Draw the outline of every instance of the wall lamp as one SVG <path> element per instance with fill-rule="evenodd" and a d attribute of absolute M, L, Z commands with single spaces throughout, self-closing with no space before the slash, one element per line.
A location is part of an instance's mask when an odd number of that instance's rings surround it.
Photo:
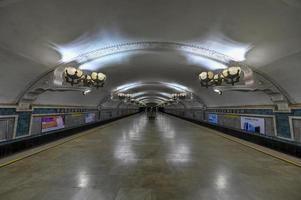
<path fill-rule="evenodd" d="M 214 93 L 215 92 L 220 95 L 222 95 L 222 91 L 218 90 L 219 89 L 214 89 Z"/>
<path fill-rule="evenodd" d="M 73 67 L 67 67 L 64 74 L 66 82 L 71 84 L 72 86 L 75 85 L 81 84 L 86 87 L 97 87 L 95 88 L 103 87 L 106 79 L 106 75 L 102 73 L 98 72 L 92 72 L 91 75 L 87 74 L 83 74 L 85 73 L 81 70 L 77 68 Z"/>
<path fill-rule="evenodd" d="M 210 71 L 206 72 L 202 72 L 199 74 L 199 78 L 201 85 L 202 86 L 207 88 L 210 86 L 220 86 L 224 82 L 228 84 L 234 85 L 235 83 L 239 82 L 241 73 L 241 69 L 242 68 L 233 66 L 223 70 L 221 73 L 215 74 L 214 73 Z"/>
<path fill-rule="evenodd" d="M 84 96 L 90 93 L 91 91 L 91 89 L 87 89 L 83 91 L 83 94 Z"/>

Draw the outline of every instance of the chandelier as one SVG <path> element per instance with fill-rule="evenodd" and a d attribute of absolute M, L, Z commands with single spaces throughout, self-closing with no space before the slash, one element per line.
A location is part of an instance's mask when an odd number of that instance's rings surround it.
<path fill-rule="evenodd" d="M 122 93 L 118 93 L 117 95 L 120 100 L 131 100 L 131 95 L 129 94 Z"/>
<path fill-rule="evenodd" d="M 120 101 L 122 101 L 126 103 L 128 103 L 135 104 L 141 106 L 139 105 L 143 105 L 143 103 L 131 97 L 133 96 L 130 94 L 122 93 L 118 93 L 117 95 Z"/>
<path fill-rule="evenodd" d="M 172 99 L 175 100 L 180 100 L 178 99 L 182 100 L 186 98 L 187 94 L 185 93 L 175 93 L 171 95 Z"/>
<path fill-rule="evenodd" d="M 74 85 L 82 84 L 82 86 L 87 87 L 97 87 L 95 88 L 103 87 L 106 79 L 106 75 L 102 73 L 97 72 L 93 72 L 89 75 L 90 74 L 86 74 L 81 70 L 77 68 L 73 67 L 67 67 L 65 70 L 64 77 L 65 75 L 65 81 L 73 86 Z"/>
<path fill-rule="evenodd" d="M 239 82 L 241 74 L 241 68 L 239 67 L 231 67 L 224 69 L 221 73 L 215 74 L 210 71 L 206 72 L 202 72 L 199 74 L 199 78 L 201 85 L 202 86 L 207 88 L 210 86 L 220 86 L 224 82 L 228 84 L 234 85 L 235 83 Z"/>

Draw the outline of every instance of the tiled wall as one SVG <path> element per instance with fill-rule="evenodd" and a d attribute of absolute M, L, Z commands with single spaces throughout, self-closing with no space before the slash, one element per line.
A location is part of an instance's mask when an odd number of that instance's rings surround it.
<path fill-rule="evenodd" d="M 301 143 L 301 117 L 292 117 L 290 118 L 291 122 L 291 132 L 295 133 L 294 134 L 294 140 L 300 143 Z"/>
<path fill-rule="evenodd" d="M 127 109 L 115 111 L 116 110 L 104 110 L 98 111 L 97 109 L 89 108 L 63 108 L 59 107 L 57 108 L 54 107 L 50 108 L 35 108 L 31 111 L 23 111 L 19 112 L 16 108 L 0 108 L 0 116 L 2 120 L 8 119 L 13 117 L 16 121 L 14 131 L 15 132 L 10 134 L 13 139 L 32 135 L 31 134 L 31 130 L 32 120 L 35 116 L 39 115 L 43 116 L 43 115 L 47 116 L 56 115 L 75 115 L 76 113 L 81 114 L 92 112 L 96 112 L 98 121 L 110 119 L 134 113 L 139 111 L 136 109 Z M 82 123 L 78 126 L 83 125 Z M 1 134 L 1 129 L 0 132 Z"/>
<path fill-rule="evenodd" d="M 16 137 L 18 137 L 26 135 L 29 133 L 30 125 L 31 116 L 31 112 L 18 112 L 16 113 L 18 116 L 18 121 L 17 126 Z"/>
<path fill-rule="evenodd" d="M 18 116 L 17 126 L 15 136 L 17 137 L 28 134 L 30 121 L 31 116 L 31 112 L 18 112 L 17 113 L 16 108 L 0 108 L 0 116 L 2 116 L 2 117 L 15 115 Z"/>
<path fill-rule="evenodd" d="M 301 130 L 294 126 L 301 124 L 301 118 L 299 123 L 295 118 L 295 122 L 293 123 L 291 117 L 300 117 L 301 115 L 301 109 L 292 109 L 291 112 L 284 113 L 282 112 L 275 112 L 271 109 L 237 108 L 209 108 L 205 110 L 199 110 L 191 109 L 193 110 L 175 109 L 165 109 L 166 113 L 171 113 L 179 116 L 191 119 L 202 121 L 208 121 L 208 114 L 212 113 L 217 114 L 220 121 L 218 124 L 224 126 L 235 129 L 240 129 L 240 116 L 248 116 L 261 118 L 265 118 L 265 129 L 266 135 L 277 138 L 287 140 L 292 140 L 295 142 L 300 143 L 301 141 L 298 139 L 300 136 L 296 134 L 301 134 Z M 227 116 L 233 116 L 233 118 L 229 117 Z"/>

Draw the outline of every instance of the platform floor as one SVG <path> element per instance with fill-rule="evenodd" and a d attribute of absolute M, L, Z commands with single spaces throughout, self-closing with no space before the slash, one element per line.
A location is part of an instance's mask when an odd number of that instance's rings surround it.
<path fill-rule="evenodd" d="M 301 200 L 301 168 L 262 153 L 219 136 L 209 129 L 166 115 L 159 115 L 156 120 L 150 121 L 145 116 L 140 114 L 114 122 L 107 126 L 98 128 L 93 132 L 40 153 L 11 164 L 0 169 L 0 200 L 7 200 L 97 200 L 196 200 L 200 199 L 209 200 L 259 200 L 263 199 L 272 200 Z"/>

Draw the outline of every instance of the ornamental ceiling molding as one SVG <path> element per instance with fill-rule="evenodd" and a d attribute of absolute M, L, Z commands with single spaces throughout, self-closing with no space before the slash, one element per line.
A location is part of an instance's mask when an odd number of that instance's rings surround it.
<path fill-rule="evenodd" d="M 171 90 L 175 90 L 189 92 L 193 92 L 185 86 L 185 88 L 184 89 L 182 85 L 174 85 L 173 83 L 167 82 L 155 81 L 151 81 L 149 82 L 141 82 L 135 83 L 132 85 L 127 86 L 124 88 L 117 89 L 113 91 L 114 95 L 120 92 L 132 91 L 130 90 L 136 89 L 147 86 L 155 86 L 165 88 L 169 88 Z"/>
<path fill-rule="evenodd" d="M 19 106 L 20 110 L 29 109 L 34 101 L 38 98 L 39 95 L 47 91 L 79 91 L 83 92 L 88 88 L 84 87 L 71 87 L 64 82 L 64 71 L 67 65 L 77 66 L 109 55 L 130 51 L 149 50 L 170 50 L 190 53 L 198 56 L 203 57 L 228 65 L 233 65 L 240 66 L 244 74 L 244 85 L 226 86 L 217 86 L 217 89 L 224 91 L 262 91 L 271 97 L 272 101 L 277 105 L 281 100 L 282 107 L 280 104 L 280 110 L 284 109 L 285 110 L 289 102 L 286 93 L 283 89 L 279 89 L 279 87 L 269 80 L 267 76 L 257 75 L 259 76 L 253 76 L 256 72 L 244 63 L 235 61 L 233 58 L 210 49 L 205 48 L 195 45 L 173 42 L 145 41 L 140 42 L 134 42 L 115 45 L 103 48 L 75 57 L 71 62 L 59 64 L 31 83 L 19 96 L 17 103 Z M 254 80 L 258 77 L 268 84 L 257 84 L 261 81 Z"/>
<path fill-rule="evenodd" d="M 62 75 L 67 65 L 79 66 L 88 62 L 108 56 L 125 52 L 133 51 L 146 50 L 150 51 L 155 50 L 166 50 L 173 51 L 184 52 L 207 58 L 218 62 L 226 65 L 233 64 L 240 65 L 234 59 L 226 55 L 220 53 L 216 51 L 195 45 L 173 42 L 146 41 L 142 41 L 140 42 L 134 42 L 119 44 L 111 46 L 98 49 L 75 57 L 70 62 L 59 65 L 54 71 L 55 76 L 53 81 L 55 85 L 63 85 L 64 79 Z"/>
<path fill-rule="evenodd" d="M 30 108 L 31 104 L 37 99 L 39 95 L 47 91 L 78 91 L 82 92 L 88 89 L 87 87 L 71 87 L 65 83 L 64 78 L 64 73 L 66 66 L 78 66 L 87 62 L 107 56 L 114 54 L 131 51 L 146 50 L 170 50 L 190 53 L 199 56 L 208 58 L 224 64 L 237 63 L 231 58 L 223 54 L 217 52 L 213 50 L 208 49 L 194 45 L 185 44 L 173 42 L 160 42 L 153 41 L 149 42 L 137 42 L 115 45 L 99 49 L 76 57 L 70 62 L 66 63 L 62 63 L 52 69 L 40 77 L 27 87 L 20 96 L 18 100 L 18 104 L 21 110 Z M 199 102 L 200 101 L 201 97 L 198 97 Z"/>
<path fill-rule="evenodd" d="M 217 86 L 213 87 L 213 90 L 215 90 L 223 92 L 228 91 L 251 92 L 262 92 L 269 96 L 270 99 L 273 103 L 275 107 L 275 112 L 290 112 L 290 108 L 289 106 L 290 104 L 294 104 L 295 102 L 289 95 L 278 83 L 273 80 L 266 74 L 262 72 L 257 69 L 250 68 L 250 67 L 245 65 L 241 65 L 242 72 L 243 70 L 244 72 L 244 84 L 237 85 L 231 86 Z"/>
<path fill-rule="evenodd" d="M 134 42 L 115 45 L 99 49 L 79 56 L 74 58 L 78 63 L 83 64 L 102 57 L 114 54 L 119 53 L 130 51 L 145 50 L 155 50 L 159 49 L 168 50 L 172 50 L 191 53 L 204 57 L 206 57 L 219 62 L 226 64 L 235 59 L 215 51 L 202 47 L 195 45 L 181 43 L 175 42 L 170 42 L 148 41 L 142 41 L 140 42 Z"/>

